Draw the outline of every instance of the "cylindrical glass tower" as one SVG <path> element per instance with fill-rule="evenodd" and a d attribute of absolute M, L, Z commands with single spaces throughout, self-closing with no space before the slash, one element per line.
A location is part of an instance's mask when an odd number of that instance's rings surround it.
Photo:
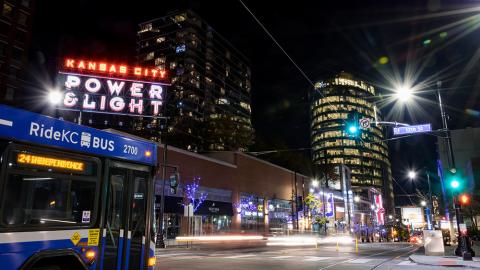
<path fill-rule="evenodd" d="M 350 74 L 343 72 L 331 78 L 315 83 L 315 88 L 310 96 L 312 157 L 314 164 L 323 165 L 347 165 L 351 170 L 351 184 L 354 192 L 366 191 L 370 188 L 375 188 L 383 193 L 389 212 L 393 210 L 393 192 L 390 161 L 388 155 L 388 148 L 384 141 L 383 128 L 373 125 L 367 129 L 362 129 L 357 138 L 350 136 L 346 131 L 345 122 L 351 113 L 358 113 L 359 119 L 364 118 L 376 119 L 375 114 L 380 117 L 374 106 L 375 88 L 371 85 L 356 79 Z"/>

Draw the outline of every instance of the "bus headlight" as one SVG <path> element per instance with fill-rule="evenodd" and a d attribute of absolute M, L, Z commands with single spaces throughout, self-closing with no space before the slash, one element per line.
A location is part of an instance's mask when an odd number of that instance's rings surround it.
<path fill-rule="evenodd" d="M 155 266 L 156 262 L 156 257 L 150 257 L 148 260 L 148 267 L 152 267 Z"/>
<path fill-rule="evenodd" d="M 91 262 L 93 262 L 95 259 L 96 254 L 94 250 L 88 250 L 87 252 L 86 250 L 85 257 Z"/>

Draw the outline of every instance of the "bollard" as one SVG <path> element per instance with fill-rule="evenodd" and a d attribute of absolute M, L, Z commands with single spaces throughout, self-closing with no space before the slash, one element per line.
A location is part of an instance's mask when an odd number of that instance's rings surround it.
<path fill-rule="evenodd" d="M 355 250 L 358 255 L 358 238 L 355 238 Z"/>

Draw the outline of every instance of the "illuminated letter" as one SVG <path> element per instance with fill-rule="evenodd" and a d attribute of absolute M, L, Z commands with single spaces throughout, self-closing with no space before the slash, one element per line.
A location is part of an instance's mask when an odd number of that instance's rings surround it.
<path fill-rule="evenodd" d="M 106 63 L 100 63 L 99 66 L 99 70 L 102 71 L 106 71 L 107 70 L 107 66 Z"/>
<path fill-rule="evenodd" d="M 122 111 L 125 107 L 125 103 L 123 99 L 124 98 L 118 97 L 114 97 L 110 99 L 109 104 L 111 110 L 117 112 Z"/>
<path fill-rule="evenodd" d="M 132 83 L 132 85 L 130 89 L 132 98 L 133 97 L 143 97 L 142 89 L 143 85 L 142 83 Z"/>
<path fill-rule="evenodd" d="M 85 89 L 90 92 L 93 93 L 95 93 L 99 91 L 101 87 L 101 84 L 99 80 L 94 78 L 89 78 L 85 83 Z M 93 88 L 92 86 L 93 83 Z"/>
<path fill-rule="evenodd" d="M 120 66 L 119 68 L 119 72 L 125 74 L 127 73 L 127 67 L 125 66 Z"/>
<path fill-rule="evenodd" d="M 166 73 L 166 71 L 164 70 L 160 70 L 160 77 L 163 78 L 165 77 Z"/>
<path fill-rule="evenodd" d="M 72 59 L 66 59 L 65 67 L 70 68 L 74 68 L 74 60 Z"/>
<path fill-rule="evenodd" d="M 103 111 L 105 110 L 106 104 L 106 96 L 102 95 L 100 100 L 100 104 L 99 109 Z"/>
<path fill-rule="evenodd" d="M 85 69 L 85 65 L 84 61 L 80 61 L 77 67 L 79 69 Z"/>
<path fill-rule="evenodd" d="M 83 104 L 82 108 L 85 109 L 95 109 L 96 105 L 96 102 L 95 101 L 91 101 L 89 104 L 89 94 L 84 94 Z"/>
<path fill-rule="evenodd" d="M 156 85 L 152 84 L 149 91 L 149 98 L 153 99 L 155 98 L 161 100 L 162 98 L 162 94 L 163 90 L 161 86 L 160 85 Z"/>
<path fill-rule="evenodd" d="M 145 69 L 144 72 L 144 76 L 147 76 L 148 74 L 148 69 Z"/>
<path fill-rule="evenodd" d="M 115 65 L 111 65 L 109 71 L 109 72 L 114 73 L 116 73 L 116 69 Z"/>
<path fill-rule="evenodd" d="M 109 94 L 112 95 L 114 94 L 118 96 L 123 88 L 125 84 L 124 80 L 119 83 L 116 81 L 112 82 L 111 80 L 107 80 L 108 90 L 109 88 Z"/>
<path fill-rule="evenodd" d="M 142 68 L 136 67 L 134 69 L 134 74 L 137 75 L 141 75 L 141 69 Z"/>
<path fill-rule="evenodd" d="M 152 77 L 156 77 L 158 70 L 157 69 L 153 69 L 151 70 L 152 76 Z"/>
<path fill-rule="evenodd" d="M 68 75 L 65 84 L 66 88 L 69 89 L 79 86 L 81 81 L 80 78 L 81 77 L 76 76 Z"/>
<path fill-rule="evenodd" d="M 88 62 L 88 69 L 91 70 L 96 70 L 96 63 L 94 62 Z"/>
<path fill-rule="evenodd" d="M 159 113 L 159 108 L 162 104 L 162 101 L 154 100 L 152 102 L 151 100 L 151 105 L 153 108 L 153 115 L 158 115 Z"/>
<path fill-rule="evenodd" d="M 135 113 L 135 109 L 137 109 L 137 113 L 140 114 L 144 113 L 143 112 L 143 100 L 139 99 L 137 104 L 135 101 L 135 99 L 131 99 L 129 105 L 130 113 Z"/>
<path fill-rule="evenodd" d="M 72 107 L 76 106 L 78 99 L 75 93 L 69 91 L 68 93 L 67 91 L 64 97 L 64 106 L 68 107 Z"/>

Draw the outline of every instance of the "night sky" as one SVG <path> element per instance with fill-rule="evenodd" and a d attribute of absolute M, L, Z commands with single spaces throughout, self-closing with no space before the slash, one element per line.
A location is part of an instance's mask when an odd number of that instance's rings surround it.
<path fill-rule="evenodd" d="M 407 0 L 369 1 L 262 1 L 244 0 L 246 4 L 285 49 L 312 81 L 343 71 L 349 72 L 369 82 L 382 86 L 380 90 L 387 99 L 391 94 L 388 89 L 392 84 L 391 74 L 396 74 L 403 80 L 410 73 L 416 78 L 411 80 L 413 85 L 422 85 L 416 107 L 409 111 L 402 111 L 391 103 L 381 109 L 388 120 L 411 123 L 432 123 L 435 129 L 441 128 L 440 116 L 433 91 L 436 80 L 442 80 L 442 92 L 452 128 L 461 128 L 480 125 L 479 66 L 476 53 L 479 49 L 480 1 L 411 1 Z M 53 81 L 59 59 L 67 55 L 128 61 L 135 61 L 137 23 L 166 15 L 168 11 L 191 8 L 250 59 L 252 71 L 252 118 L 257 140 L 252 150 L 288 149 L 310 147 L 307 94 L 313 89 L 309 83 L 253 19 L 239 1 L 80 1 L 38 1 L 34 21 L 31 54 L 31 74 L 40 80 Z M 413 192 L 413 184 L 404 177 L 407 169 L 428 167 L 434 171 L 436 136 L 424 135 L 389 142 L 393 175 L 409 194 Z M 285 155 L 308 155 L 307 151 L 297 151 Z M 388 57 L 388 63 L 382 64 L 378 61 L 382 57 Z M 425 188 L 426 184 L 417 181 L 416 187 Z M 396 194 L 404 193 L 395 183 Z"/>

